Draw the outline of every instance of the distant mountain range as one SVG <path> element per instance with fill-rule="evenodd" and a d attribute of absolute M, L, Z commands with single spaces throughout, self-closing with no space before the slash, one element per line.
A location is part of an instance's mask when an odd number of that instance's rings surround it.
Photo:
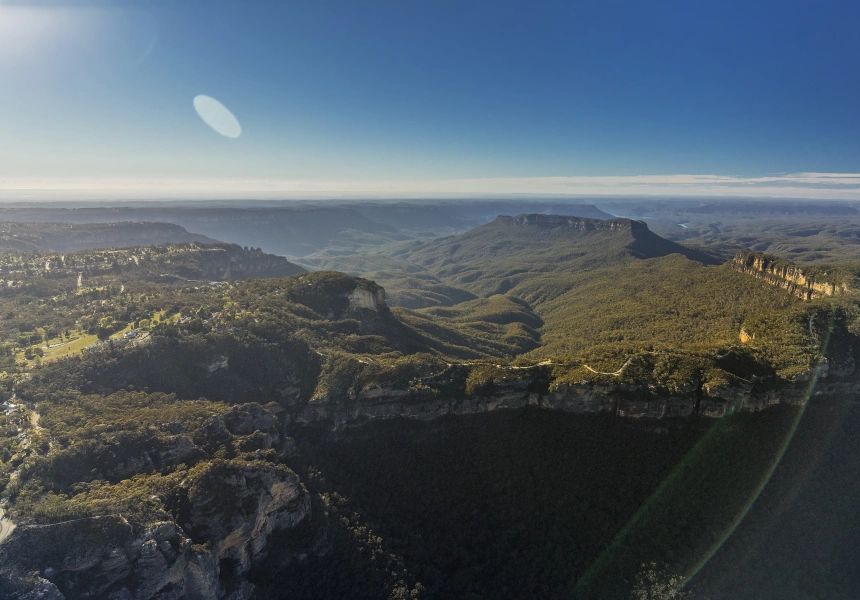
<path fill-rule="evenodd" d="M 218 241 L 204 235 L 187 232 L 183 227 L 169 223 L 135 222 L 99 223 L 78 224 L 50 222 L 8 222 L 0 222 L 0 251 L 37 252 L 71 252 L 90 249 L 117 248 L 157 245 L 168 243 L 192 242 L 211 243 Z"/>
<path fill-rule="evenodd" d="M 396 241 L 461 232 L 494 219 L 498 214 L 518 214 L 524 211 L 571 214 L 594 218 L 608 218 L 612 216 L 590 205 L 518 202 L 467 202 L 462 203 L 394 204 L 373 203 L 296 205 L 273 207 L 242 207 L 240 203 L 230 207 L 210 206 L 193 207 L 158 204 L 154 206 L 115 206 L 76 208 L 55 205 L 35 207 L 0 206 L 0 221 L 29 222 L 87 223 L 150 222 L 172 223 L 215 239 L 247 246 L 262 247 L 266 252 L 299 257 L 326 249 L 352 249 L 379 246 Z M 175 239 L 169 241 L 191 241 Z"/>

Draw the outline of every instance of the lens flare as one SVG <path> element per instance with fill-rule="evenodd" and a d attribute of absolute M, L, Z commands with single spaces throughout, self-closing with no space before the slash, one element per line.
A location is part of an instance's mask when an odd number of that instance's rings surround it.
<path fill-rule="evenodd" d="M 239 122 L 230 110 L 225 107 L 221 102 L 207 95 L 197 95 L 193 101 L 194 107 L 197 113 L 204 122 L 212 129 L 216 132 L 225 137 L 233 139 L 238 138 L 242 132 Z"/>
<path fill-rule="evenodd" d="M 809 317 L 808 328 L 812 344 L 816 351 L 817 357 L 810 366 L 810 375 L 803 402 L 772 455 L 758 482 L 745 498 L 742 506 L 723 527 L 721 531 L 713 531 L 714 539 L 695 559 L 691 567 L 680 575 L 682 587 L 669 593 L 666 600 L 685 587 L 704 567 L 732 535 L 747 515 L 775 473 L 798 429 L 808 406 L 816 392 L 817 383 L 828 367 L 827 357 L 836 325 L 837 315 L 840 309 L 840 303 L 836 302 L 829 307 L 829 317 L 822 336 L 816 330 L 815 318 L 821 313 L 812 312 Z M 641 506 L 608 546 L 574 585 L 573 596 L 578 598 L 581 593 L 586 594 L 591 585 L 601 577 L 607 577 L 607 570 L 612 556 L 618 553 L 632 541 L 634 532 L 648 521 L 662 499 L 670 494 L 672 489 L 678 486 L 688 471 L 694 469 L 699 456 L 706 452 L 725 423 L 723 419 L 718 419 L 705 434 L 662 482 L 648 500 Z M 646 561 L 653 557 L 642 557 Z"/>

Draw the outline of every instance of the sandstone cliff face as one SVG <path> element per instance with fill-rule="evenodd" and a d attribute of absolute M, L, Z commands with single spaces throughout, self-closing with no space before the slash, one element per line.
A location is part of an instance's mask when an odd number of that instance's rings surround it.
<path fill-rule="evenodd" d="M 659 418 L 700 414 L 711 417 L 723 416 L 729 409 L 727 403 L 720 399 L 709 399 L 699 408 L 696 397 L 635 397 L 640 390 L 631 386 L 614 386 L 580 384 L 563 386 L 544 395 L 511 386 L 490 397 L 472 396 L 453 398 L 427 393 L 413 393 L 403 390 L 382 390 L 372 398 L 367 397 L 345 402 L 310 403 L 295 418 L 300 424 L 327 420 L 335 430 L 353 423 L 382 418 L 402 417 L 429 420 L 448 415 L 463 415 L 530 406 L 580 414 L 608 414 L 630 418 Z"/>
<path fill-rule="evenodd" d="M 504 224 L 522 226 L 551 227 L 566 227 L 577 230 L 584 231 L 646 231 L 647 227 L 644 223 L 627 219 L 615 219 L 601 220 L 559 215 L 531 214 L 525 214 L 517 216 L 497 216 L 497 222 Z"/>
<path fill-rule="evenodd" d="M 20 525 L 11 539 L 0 547 L 0 560 L 7 566 L 13 563 L 21 573 L 39 573 L 37 580 L 31 575 L 20 575 L 22 589 L 44 588 L 45 598 L 110 598 L 143 600 L 152 598 L 210 600 L 227 597 L 236 600 L 249 598 L 254 589 L 240 577 L 265 549 L 268 537 L 273 531 L 290 529 L 308 516 L 311 500 L 295 474 L 284 468 L 261 462 L 214 461 L 201 470 L 193 470 L 186 484 L 190 500 L 189 523 L 181 525 L 169 518 L 145 524 L 128 522 L 121 514 L 79 519 L 49 525 Z"/>
<path fill-rule="evenodd" d="M 348 296 L 349 305 L 348 314 L 354 314 L 362 310 L 368 310 L 379 313 L 387 310 L 385 298 L 385 290 L 379 286 L 368 286 L 358 285 Z"/>
<path fill-rule="evenodd" d="M 720 417 L 740 411 L 757 411 L 775 404 L 802 404 L 809 400 L 810 380 L 815 379 L 817 383 L 815 394 L 848 392 L 858 388 L 848 377 L 854 373 L 853 369 L 842 368 L 834 373 L 826 361 L 816 369 L 796 378 L 795 383 L 773 389 L 757 388 L 751 383 L 740 380 L 716 383 L 692 381 L 684 390 L 673 394 L 661 393 L 647 385 L 584 382 L 556 384 L 542 390 L 538 380 L 549 378 L 549 368 L 522 369 L 523 375 L 497 382 L 490 393 L 450 393 L 444 385 L 431 385 L 418 389 L 399 389 L 395 387 L 374 387 L 339 398 L 327 396 L 317 398 L 296 409 L 292 416 L 294 422 L 302 424 L 326 421 L 334 430 L 369 420 L 401 417 L 429 420 L 446 415 L 459 415 L 530 406 L 579 414 L 608 414 L 621 418 Z"/>
<path fill-rule="evenodd" d="M 206 463 L 189 488 L 190 522 L 184 526 L 191 530 L 193 537 L 212 541 L 211 554 L 219 561 L 227 560 L 233 572 L 220 575 L 234 576 L 246 573 L 254 560 L 264 551 L 269 536 L 273 531 L 291 529 L 310 513 L 310 497 L 303 489 L 298 477 L 286 468 L 265 463 L 221 460 Z"/>
<path fill-rule="evenodd" d="M 156 522 L 141 531 L 119 515 L 74 520 L 56 524 L 21 526 L 15 537 L 2 547 L 3 553 L 24 570 L 40 573 L 43 584 L 56 598 L 73 597 L 154 598 L 159 591 L 175 589 L 179 597 L 199 599 L 218 598 L 220 590 L 217 562 L 211 554 L 199 548 L 195 549 L 190 539 L 172 521 Z"/>
<path fill-rule="evenodd" d="M 737 254 L 732 262 L 732 266 L 738 271 L 750 274 L 771 284 L 785 289 L 794 295 L 805 300 L 847 292 L 848 288 L 847 283 L 836 281 L 826 281 L 809 276 L 801 269 L 788 261 L 764 254 L 742 251 Z"/>

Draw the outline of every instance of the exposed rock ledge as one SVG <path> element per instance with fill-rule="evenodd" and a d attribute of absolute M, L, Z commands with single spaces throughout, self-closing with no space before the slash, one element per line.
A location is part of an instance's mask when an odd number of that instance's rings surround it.
<path fill-rule="evenodd" d="M 848 377 L 854 373 L 853 365 L 839 372 L 840 377 L 828 377 L 829 365 L 825 363 L 817 369 L 797 378 L 793 384 L 771 389 L 753 389 L 752 384 L 736 383 L 731 385 L 691 387 L 689 392 L 676 395 L 659 395 L 648 387 L 624 384 L 590 383 L 561 384 L 542 392 L 535 391 L 537 381 L 547 375 L 539 368 L 524 370 L 521 377 L 497 382 L 491 394 L 483 395 L 450 394 L 430 386 L 419 389 L 371 388 L 345 398 L 319 398 L 301 407 L 292 415 L 295 423 L 327 422 L 335 429 L 373 419 L 402 417 L 429 420 L 452 414 L 462 415 L 508 408 L 537 407 L 579 414 L 610 414 L 622 418 L 645 418 L 692 417 L 719 418 L 732 413 L 744 411 L 757 411 L 776 404 L 802 405 L 809 400 L 810 381 L 817 380 L 814 394 L 859 392 L 860 386 Z"/>
<path fill-rule="evenodd" d="M 122 600 L 159 598 L 172 599 L 213 600 L 228 597 L 232 600 L 245 600 L 251 596 L 254 588 L 240 577 L 263 550 L 272 531 L 291 529 L 310 513 L 310 498 L 295 474 L 285 468 L 262 462 L 214 460 L 187 482 L 189 523 L 180 525 L 166 515 L 164 520 L 143 524 L 130 522 L 120 514 L 92 517 L 45 525 L 21 525 L 10 539 L 0 547 L 0 564 L 14 564 L 18 567 L 10 585 L 20 589 L 20 598 L 43 598 L 86 597 Z"/>
<path fill-rule="evenodd" d="M 385 290 L 380 285 L 359 285 L 347 296 L 349 303 L 348 314 L 353 314 L 362 310 L 370 310 L 376 312 L 385 312 L 387 308 L 385 297 Z"/>
<path fill-rule="evenodd" d="M 813 275 L 788 261 L 777 257 L 760 253 L 746 251 L 742 251 L 737 253 L 731 264 L 738 271 L 750 274 L 771 284 L 785 289 L 794 295 L 804 300 L 811 300 L 815 298 L 847 292 L 849 288 L 846 282 L 835 276 L 830 276 L 826 273 Z"/>

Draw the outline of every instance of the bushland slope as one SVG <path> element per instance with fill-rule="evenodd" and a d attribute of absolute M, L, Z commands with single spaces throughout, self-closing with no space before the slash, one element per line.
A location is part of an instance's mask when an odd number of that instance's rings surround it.
<path fill-rule="evenodd" d="M 389 255 L 416 264 L 448 282 L 480 295 L 507 292 L 543 273 L 574 271 L 599 268 L 633 259 L 653 258 L 677 253 L 708 264 L 716 262 L 707 255 L 691 250 L 655 235 L 642 223 L 625 219 L 599 220 L 565 216 L 532 214 L 515 217 L 500 216 L 494 221 L 461 235 L 424 242 L 411 242 L 387 251 Z"/>

